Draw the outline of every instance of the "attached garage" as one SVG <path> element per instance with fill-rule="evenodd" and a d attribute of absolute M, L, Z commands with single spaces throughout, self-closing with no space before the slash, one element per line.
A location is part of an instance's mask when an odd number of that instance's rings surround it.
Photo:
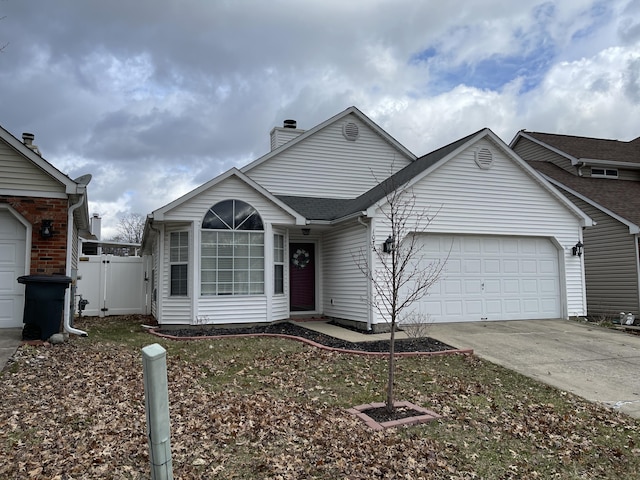
<path fill-rule="evenodd" d="M 0 208 L 0 328 L 22 327 L 22 319 L 24 304 L 24 286 L 17 282 L 18 277 L 25 274 L 26 252 L 26 226 L 7 209 Z"/>
<path fill-rule="evenodd" d="M 434 235 L 424 234 L 420 240 L 425 261 L 440 259 L 446 262 L 440 280 L 421 301 L 420 312 L 427 315 L 432 322 L 449 322 L 561 318 L 562 314 L 559 262 L 559 251 L 550 239 L 530 237 L 458 235 Z"/>

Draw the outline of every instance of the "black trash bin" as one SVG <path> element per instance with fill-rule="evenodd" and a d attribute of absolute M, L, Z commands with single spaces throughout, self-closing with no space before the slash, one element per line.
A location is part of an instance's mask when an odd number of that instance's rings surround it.
<path fill-rule="evenodd" d="M 54 333 L 59 333 L 64 307 L 65 292 L 72 280 L 70 277 L 61 275 L 26 275 L 18 278 L 18 282 L 26 285 L 23 321 L 25 325 L 22 333 L 23 340 L 48 340 Z"/>

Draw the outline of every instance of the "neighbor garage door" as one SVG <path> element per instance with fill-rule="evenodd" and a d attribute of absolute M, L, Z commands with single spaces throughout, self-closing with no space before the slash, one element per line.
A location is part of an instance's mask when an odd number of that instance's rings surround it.
<path fill-rule="evenodd" d="M 446 259 L 446 263 L 440 280 L 420 302 L 420 311 L 428 316 L 433 322 L 457 322 L 470 321 L 560 318 L 561 314 L 560 287 L 558 261 L 558 252 L 550 240 L 542 238 L 481 236 L 453 236 L 424 234 L 420 239 L 425 262 L 431 259 Z"/>
<path fill-rule="evenodd" d="M 0 328 L 21 327 L 24 304 L 24 286 L 17 282 L 18 277 L 25 274 L 26 227 L 5 209 L 0 209 Z"/>

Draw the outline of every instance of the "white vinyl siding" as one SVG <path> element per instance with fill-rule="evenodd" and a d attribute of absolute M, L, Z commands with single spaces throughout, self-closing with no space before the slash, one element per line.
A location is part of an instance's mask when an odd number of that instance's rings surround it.
<path fill-rule="evenodd" d="M 367 228 L 359 223 L 355 222 L 348 226 L 343 225 L 323 235 L 322 249 L 323 253 L 323 289 L 322 306 L 325 315 L 364 323 L 368 323 L 368 283 L 366 277 L 358 268 L 357 262 L 361 252 L 367 252 L 370 247 L 370 239 Z"/>
<path fill-rule="evenodd" d="M 578 217 L 572 212 L 503 152 L 486 139 L 482 139 L 421 180 L 412 188 L 417 198 L 416 208 L 427 212 L 431 222 L 426 233 L 444 233 L 482 235 L 528 236 L 549 238 L 558 245 L 562 256 L 559 260 L 560 280 L 565 289 L 561 294 L 563 316 L 586 314 L 586 303 L 583 285 L 583 267 L 581 258 L 571 256 L 571 247 L 578 241 L 581 229 Z M 493 152 L 494 160 L 490 169 L 480 169 L 474 161 L 475 151 L 480 148 L 488 148 Z M 389 229 L 380 221 L 376 227 L 376 237 L 384 241 Z"/>
<path fill-rule="evenodd" d="M 408 164 L 410 160 L 384 140 L 354 115 L 350 115 L 332 124 L 301 142 L 286 149 L 277 155 L 245 172 L 252 179 L 276 195 L 291 195 L 332 198 L 354 198 L 373 187 L 380 181 Z M 347 140 L 342 133 L 343 124 L 353 122 L 358 126 L 359 135 L 356 141 Z"/>
<path fill-rule="evenodd" d="M 22 191 L 31 193 L 36 192 L 47 192 L 53 197 L 52 193 L 58 193 L 65 196 L 65 188 L 62 184 L 35 165 L 30 161 L 26 161 L 24 157 L 0 139 L 0 171 L 2 171 L 0 178 L 0 190 L 6 190 L 15 193 Z M 54 198 L 61 198 L 58 195 Z"/>
<path fill-rule="evenodd" d="M 266 294 L 237 296 L 200 296 L 201 268 L 200 255 L 191 255 L 189 266 L 191 273 L 189 277 L 189 289 L 198 293 L 188 305 L 177 302 L 175 298 L 168 297 L 167 290 L 168 274 L 164 273 L 162 280 L 164 286 L 161 291 L 164 297 L 160 306 L 162 311 L 162 324 L 218 323 L 261 322 L 288 318 L 288 296 L 279 295 L 268 299 Z M 295 223 L 293 218 L 245 183 L 232 176 L 214 187 L 184 202 L 165 214 L 164 221 L 170 226 L 175 220 L 176 226 L 170 228 L 177 229 L 186 222 L 196 226 L 199 234 L 191 235 L 190 246 L 193 252 L 201 252 L 201 225 L 206 212 L 214 205 L 221 201 L 231 199 L 240 199 L 256 209 L 264 222 L 264 292 L 272 292 L 273 264 L 273 239 L 272 224 L 287 226 Z M 272 302 L 269 312 L 268 302 Z"/>

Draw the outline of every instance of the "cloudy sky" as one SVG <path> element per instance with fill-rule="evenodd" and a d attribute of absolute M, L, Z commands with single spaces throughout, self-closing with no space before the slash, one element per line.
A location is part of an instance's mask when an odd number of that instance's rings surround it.
<path fill-rule="evenodd" d="M 269 131 L 287 118 L 297 119 L 299 128 L 309 129 L 353 104 L 418 156 L 487 126 L 508 143 L 519 129 L 630 140 L 640 135 L 640 0 L 481 0 L 449 0 L 442 2 L 407 0 L 310 0 L 306 1 L 256 0 L 0 0 L 0 124 L 20 139 L 22 132 L 32 132 L 45 158 L 72 178 L 89 172 L 94 176 L 89 188 L 90 210 L 103 216 L 103 239 L 113 235 L 119 218 L 128 213 L 146 214 L 234 166 L 242 166 L 269 151 Z"/>

